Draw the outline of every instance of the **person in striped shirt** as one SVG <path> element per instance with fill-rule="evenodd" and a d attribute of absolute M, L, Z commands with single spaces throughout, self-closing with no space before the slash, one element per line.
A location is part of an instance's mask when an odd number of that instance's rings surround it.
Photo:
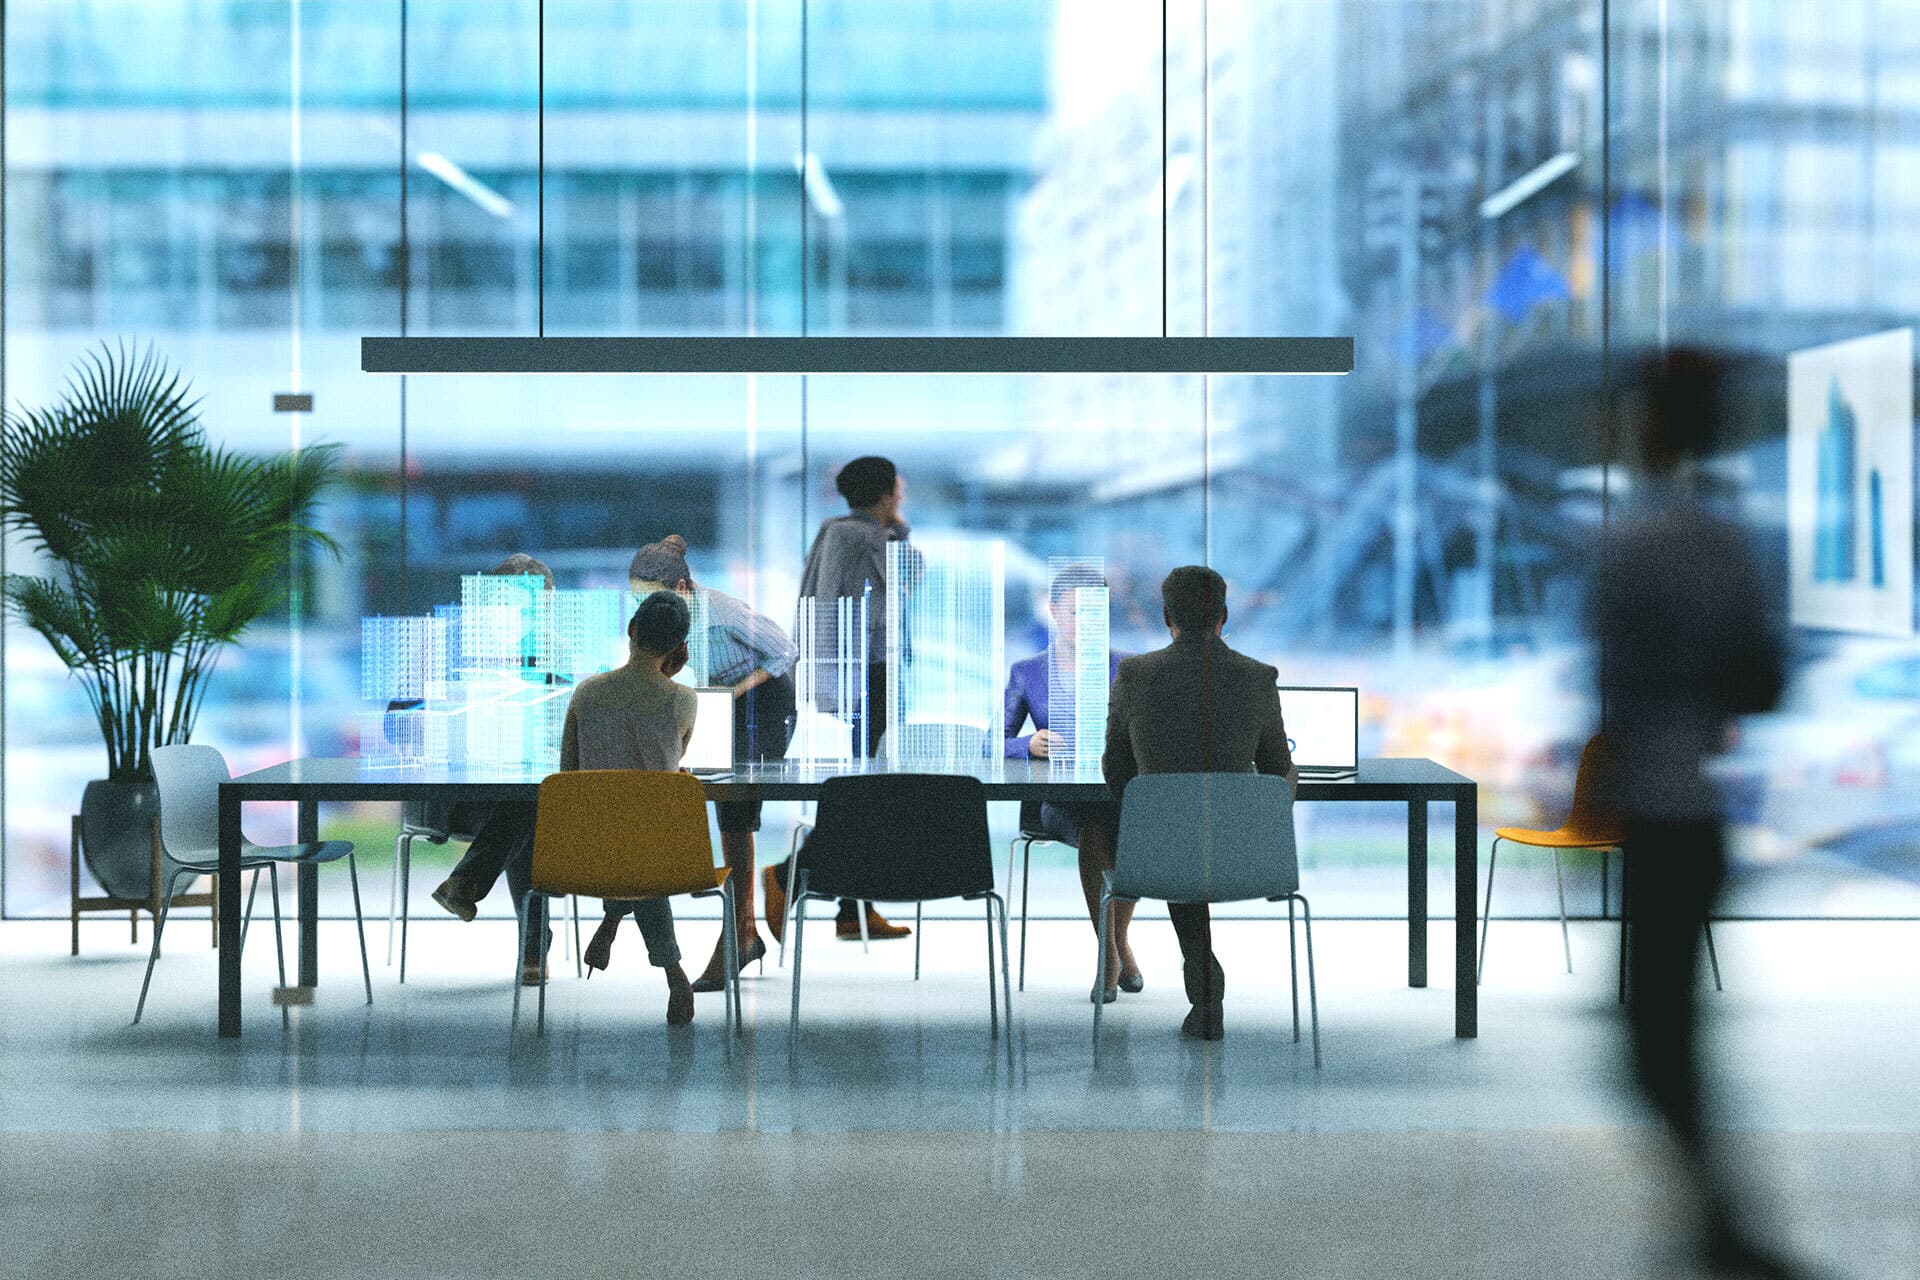
<path fill-rule="evenodd" d="M 707 657 L 706 684 L 733 688 L 737 761 L 779 761 L 785 757 L 797 713 L 793 671 L 798 649 L 780 626 L 735 597 L 694 582 L 686 557 L 687 543 L 679 534 L 672 534 L 639 550 L 629 565 L 630 586 L 637 598 L 663 589 L 701 598 L 705 614 Z M 724 859 L 734 883 L 741 966 L 765 955 L 767 946 L 754 925 L 755 835 L 761 824 L 761 802 L 718 802 L 715 807 Z M 724 962 L 721 944 L 717 942 L 711 960 L 692 988 L 698 993 L 724 990 Z"/>

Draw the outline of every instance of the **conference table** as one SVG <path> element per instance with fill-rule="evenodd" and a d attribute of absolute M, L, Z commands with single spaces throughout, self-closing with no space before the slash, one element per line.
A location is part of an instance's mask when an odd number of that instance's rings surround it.
<path fill-rule="evenodd" d="M 219 784 L 219 927 L 222 938 L 241 937 L 241 805 L 251 802 L 294 802 L 297 807 L 297 838 L 304 843 L 319 840 L 319 804 L 364 801 L 533 802 L 547 768 L 481 765 L 393 767 L 350 758 L 302 758 L 258 770 Z M 1296 797 L 1301 802 L 1393 802 L 1407 805 L 1407 861 L 1408 985 L 1426 987 L 1428 970 L 1428 805 L 1437 801 L 1454 805 L 1455 1036 L 1477 1036 L 1476 932 L 1477 912 L 1477 783 L 1431 760 L 1416 758 L 1362 759 L 1354 776 L 1338 779 L 1302 779 Z M 1107 787 L 1096 772 L 1041 760 L 783 762 L 747 765 L 703 783 L 711 801 L 816 800 L 829 778 L 854 774 L 935 772 L 979 777 L 990 801 L 1088 802 L 1109 799 Z M 310 990 L 319 984 L 317 868 L 311 863 L 298 866 L 298 987 Z M 239 1038 L 242 1030 L 241 950 L 233 946 L 219 948 L 218 1035 Z"/>

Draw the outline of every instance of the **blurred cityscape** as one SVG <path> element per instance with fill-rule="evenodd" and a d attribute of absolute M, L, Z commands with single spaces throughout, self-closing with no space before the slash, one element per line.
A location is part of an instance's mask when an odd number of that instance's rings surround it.
<path fill-rule="evenodd" d="M 1233 585 L 1231 642 L 1280 666 L 1285 683 L 1361 686 L 1364 754 L 1430 755 L 1481 780 L 1484 823 L 1557 822 L 1591 715 L 1579 601 L 1608 507 L 1632 498 L 1608 405 L 1639 351 L 1682 342 L 1728 348 L 1739 360 L 1738 428 L 1713 472 L 1787 583 L 1787 357 L 1797 349 L 1901 326 L 1920 298 L 1920 27 L 1876 20 L 1911 0 L 1613 0 L 1178 0 L 1127 0 L 715 0 L 711 3 L 547 1 L 542 69 L 536 0 L 409 0 L 404 48 L 397 0 L 25 0 L 6 8 L 4 396 L 10 405 L 50 401 L 76 355 L 100 339 L 149 338 L 195 382 L 212 436 L 251 449 L 343 441 L 350 474 L 327 508 L 343 557 L 312 565 L 304 608 L 226 657 L 201 734 L 245 765 L 357 750 L 360 617 L 423 611 L 512 550 L 540 556 L 568 587 L 620 586 L 637 545 L 679 531 L 697 575 L 787 621 L 811 527 L 837 509 L 832 470 L 855 453 L 887 452 L 906 473 L 915 535 L 1006 539 L 1008 658 L 1042 646 L 1047 557 L 1105 557 L 1116 651 L 1161 644 L 1157 583 L 1172 565 L 1206 559 Z M 1357 371 L 1345 379 L 380 379 L 358 372 L 363 334 L 1354 334 Z M 1915 914 L 1920 644 L 1803 629 L 1791 709 L 1751 732 L 1728 764 L 1749 863 L 1796 861 L 1743 903 L 1760 913 Z M 84 703 L 35 636 L 10 626 L 5 649 L 6 910 L 44 911 L 64 892 L 67 817 L 101 756 Z M 1340 906 L 1377 915 L 1404 909 L 1391 810 L 1325 834 L 1317 872 L 1350 886 Z M 273 414 L 273 393 L 312 391 L 311 414 Z"/>

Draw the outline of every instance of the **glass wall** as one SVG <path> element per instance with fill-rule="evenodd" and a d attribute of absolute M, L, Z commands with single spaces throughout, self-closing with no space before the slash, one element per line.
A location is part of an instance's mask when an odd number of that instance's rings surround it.
<path fill-rule="evenodd" d="M 571 586 L 618 584 L 637 545 L 681 532 L 696 575 L 790 622 L 800 564 L 842 461 L 876 451 L 902 464 L 916 537 L 999 537 L 1009 544 L 1008 657 L 1043 646 L 1046 557 L 1104 557 L 1118 650 L 1159 646 L 1158 580 L 1178 563 L 1211 562 L 1232 584 L 1230 641 L 1279 667 L 1284 683 L 1360 685 L 1363 754 L 1429 755 L 1480 780 L 1485 825 L 1555 825 L 1593 712 L 1579 601 L 1607 520 L 1633 492 L 1612 414 L 1634 355 L 1670 343 L 1729 348 L 1741 367 L 1741 428 L 1711 468 L 1796 603 L 1797 680 L 1790 708 L 1750 730 L 1729 767 L 1741 833 L 1737 909 L 1760 914 L 1912 914 L 1919 648 L 1830 591 L 1822 614 L 1790 571 L 1801 482 L 1788 421 L 1794 354 L 1901 327 L 1920 173 L 1920 35 L 1883 0 L 1808 6 L 1690 0 L 930 0 L 25 0 L 5 8 L 4 397 L 11 406 L 45 404 L 90 344 L 150 341 L 194 382 L 212 438 L 253 451 L 342 442 L 347 465 L 324 516 L 344 555 L 310 566 L 310 591 L 224 659 L 198 733 L 242 767 L 357 748 L 359 617 L 454 600 L 459 576 L 526 550 Z M 1357 369 L 1346 379 L 374 378 L 357 371 L 361 336 L 405 334 L 1354 334 Z M 38 637 L 9 622 L 4 644 L 5 912 L 63 910 L 68 816 L 104 761 L 82 697 Z M 1404 911 L 1403 815 L 1390 807 L 1300 810 L 1316 905 L 1336 915 Z M 1503 912 L 1551 909 L 1551 868 L 1519 861 L 1500 881 Z M 1035 874 L 1038 909 L 1076 912 L 1077 882 L 1057 849 Z M 376 806 L 328 815 L 329 828 L 384 850 L 397 815 Z M 1573 862 L 1569 905 L 1598 908 L 1598 861 Z M 312 392 L 311 413 L 273 413 L 283 391 Z M 1895 544 L 1898 578 L 1912 579 L 1912 538 Z M 1882 521 L 1911 527 L 1911 498 Z"/>

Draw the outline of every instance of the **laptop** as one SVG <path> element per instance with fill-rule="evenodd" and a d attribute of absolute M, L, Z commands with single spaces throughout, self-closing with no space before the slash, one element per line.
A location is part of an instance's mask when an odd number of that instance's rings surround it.
<path fill-rule="evenodd" d="M 728 687 L 695 688 L 697 703 L 696 721 L 691 739 L 683 753 L 681 766 L 699 778 L 713 780 L 729 776 L 734 766 L 734 695 Z"/>
<path fill-rule="evenodd" d="M 1302 778 L 1338 779 L 1357 775 L 1358 689 L 1351 687 L 1278 687 L 1290 752 Z"/>

